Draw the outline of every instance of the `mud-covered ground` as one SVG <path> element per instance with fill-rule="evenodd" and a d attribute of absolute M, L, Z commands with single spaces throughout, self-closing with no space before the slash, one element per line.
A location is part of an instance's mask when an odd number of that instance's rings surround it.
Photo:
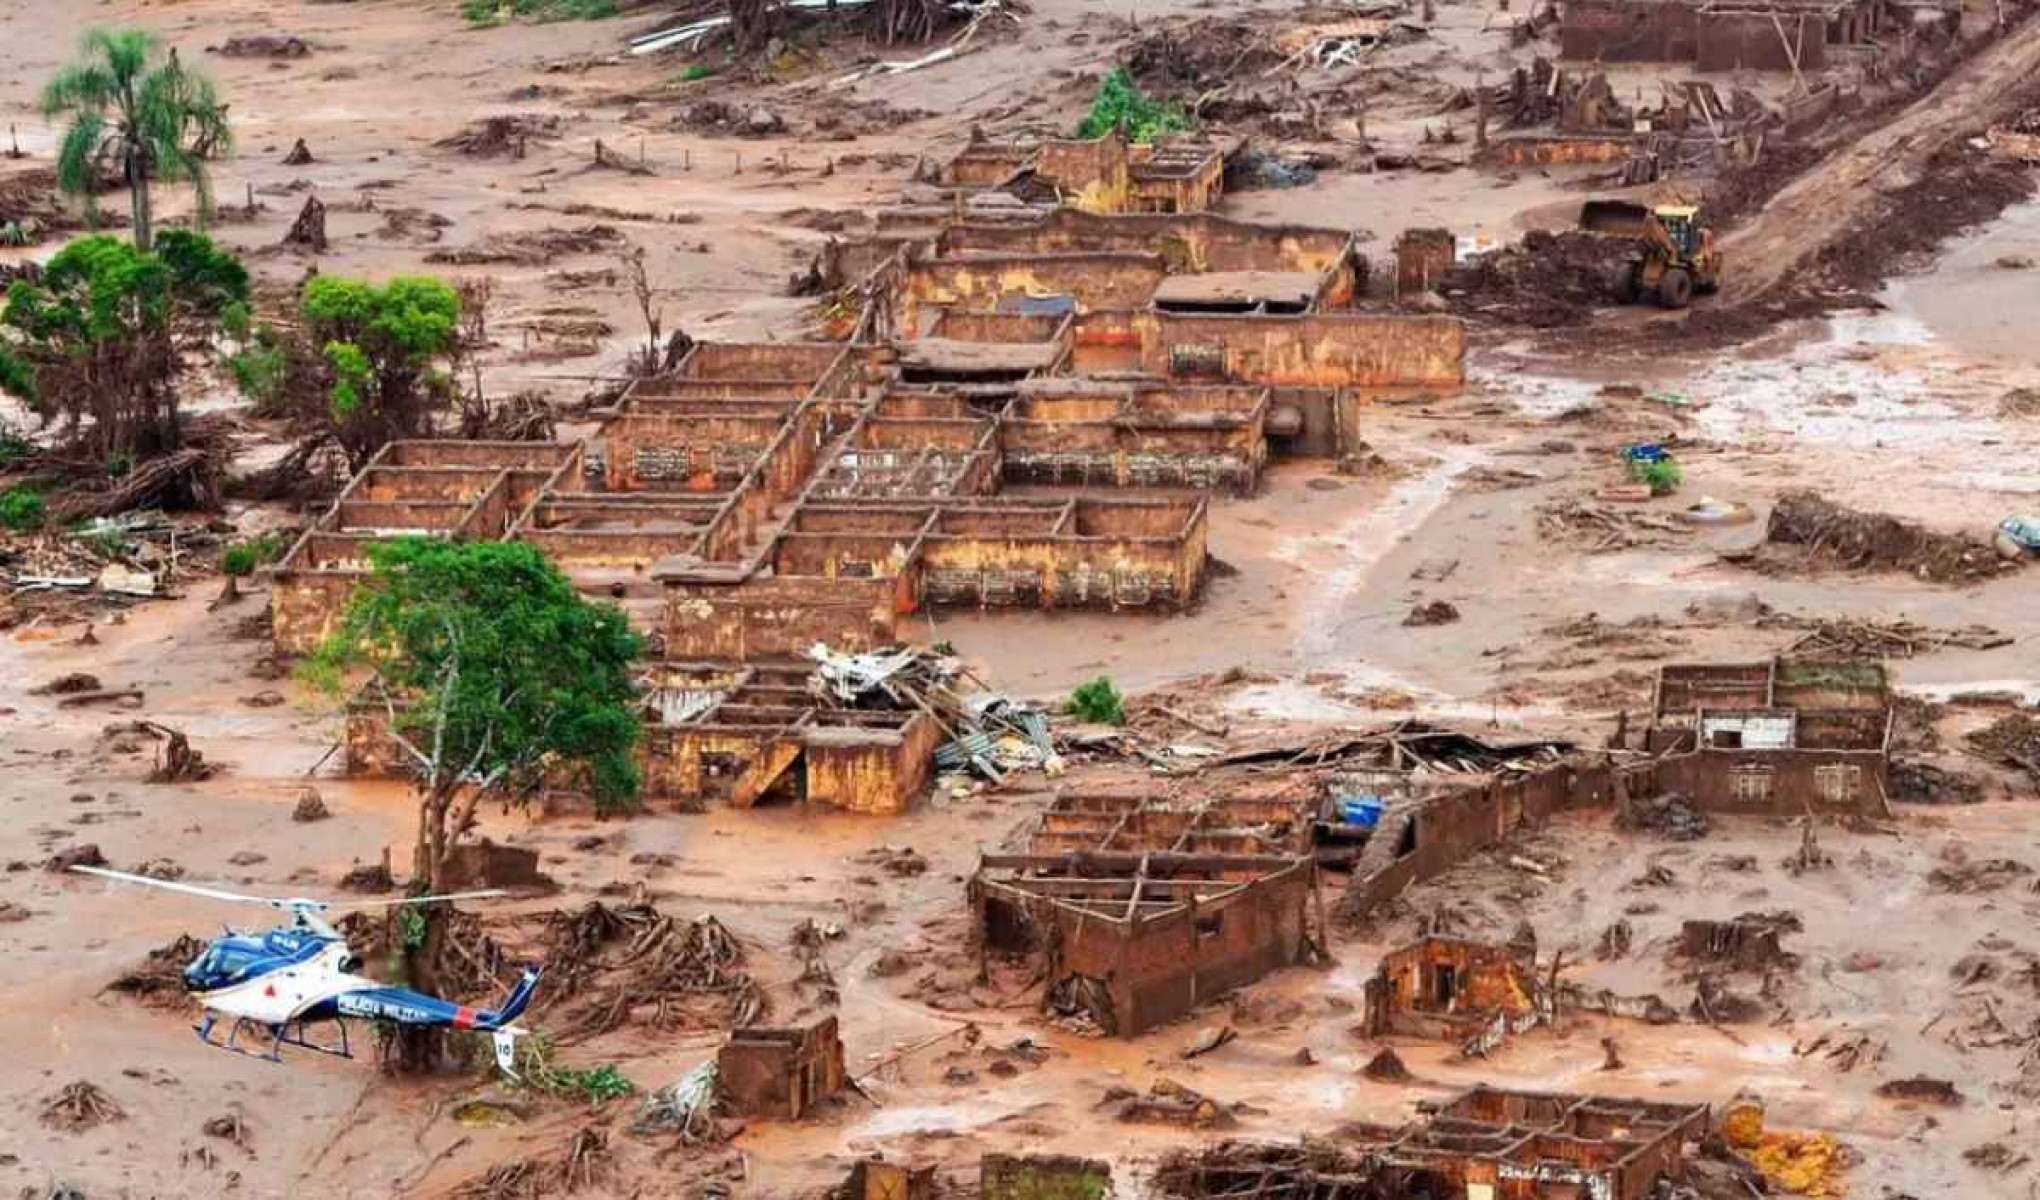
<path fill-rule="evenodd" d="M 1172 1079 L 1222 1101 L 1243 1134 L 1282 1137 L 1410 1116 L 1416 1103 L 1475 1080 L 1715 1101 L 1750 1088 L 1790 1127 L 1831 1131 L 1858 1152 L 1852 1195 L 2024 1196 L 2040 1173 L 1973 1166 L 1964 1151 L 2032 1136 L 2020 1055 L 2031 1056 L 2034 877 L 2005 869 L 1985 891 L 1946 883 L 1992 858 L 2040 867 L 2034 783 L 1963 754 L 1962 735 L 2003 710 L 1948 709 L 1933 762 L 1977 776 L 1982 804 L 1903 808 L 1889 827 L 1820 830 L 1830 868 L 1791 875 L 1796 828 L 1732 821 L 1678 847 L 1576 819 L 1415 891 L 1366 929 L 1337 931 L 1329 969 L 1291 971 L 1134 1043 L 1099 1040 L 1042 1020 L 1029 993 L 973 985 L 962 887 L 980 849 L 1012 842 L 1040 797 L 939 794 L 911 816 L 882 821 L 783 809 L 647 815 L 624 823 L 486 812 L 483 833 L 539 848 L 561 894 L 501 905 L 498 920 L 626 898 L 633 885 L 677 918 L 713 913 L 740 939 L 778 1019 L 823 1008 L 790 946 L 804 921 L 842 931 L 822 944 L 851 1065 L 867 1092 L 798 1125 L 754 1124 L 720 1150 L 628 1134 L 629 1104 L 595 1111 L 474 1080 L 403 1081 L 356 1063 L 296 1055 L 279 1066 L 202 1048 L 181 1013 L 101 992 L 150 950 L 243 914 L 51 874 L 45 860 L 89 841 L 115 866 L 174 865 L 188 877 L 273 893 L 330 895 L 347 872 L 407 846 L 413 812 L 403 790 L 333 777 L 333 715 L 262 661 L 269 647 L 242 627 L 263 596 L 215 609 L 207 583 L 93 626 L 30 621 L 0 639 L 0 956 L 0 1050 L 12 1085 L 0 1110 L 0 1190 L 76 1185 L 88 1196 L 446 1195 L 494 1165 L 558 1155 L 580 1129 L 601 1130 L 609 1166 L 581 1195 L 692 1195 L 709 1178 L 744 1196 L 812 1194 L 869 1151 L 943 1164 L 961 1179 L 984 1150 L 1052 1150 L 1110 1157 L 1128 1178 L 1199 1131 L 1109 1124 L 1092 1109 L 1107 1089 Z M 1944 248 L 1934 265 L 1878 293 L 1883 309 L 1786 322 L 1732 349 L 1700 352 L 1671 339 L 1541 343 L 1482 329 L 1464 395 L 1380 405 L 1367 419 L 1376 458 L 1347 475 L 1322 462 L 1277 464 L 1257 497 L 1214 501 L 1210 550 L 1224 565 L 1193 612 L 1173 615 L 936 614 L 929 630 L 1014 692 L 1051 699 L 1102 672 L 1129 688 L 1168 686 L 1200 714 L 1271 736 L 1418 715 L 1595 738 L 1619 710 L 1639 714 L 1659 662 L 1773 654 L 1830 618 L 1996 629 L 2009 646 L 1930 649 L 1892 662 L 1903 689 L 1938 701 L 1970 691 L 2040 695 L 2040 614 L 2032 569 L 1954 586 L 1888 573 L 1752 568 L 1770 504 L 1790 488 L 1973 536 L 2039 502 L 2031 410 L 2007 399 L 2040 384 L 2033 272 L 1997 264 L 2035 249 L 2029 204 Z M 309 193 L 329 204 L 328 273 L 488 275 L 496 281 L 490 389 L 570 396 L 621 360 L 639 327 L 615 254 L 646 248 L 667 322 L 701 338 L 800 337 L 812 310 L 786 293 L 832 219 L 889 200 L 970 130 L 1067 127 L 1104 66 L 1158 23 L 1211 16 L 1199 4 L 1141 4 L 1138 30 L 1110 5 L 1034 0 L 1028 20 L 951 63 L 831 89 L 859 52 L 788 83 L 680 79 L 676 63 L 619 58 L 622 41 L 660 16 L 469 31 L 449 3 L 72 5 L 28 0 L 0 9 L 0 109 L 35 166 L 55 140 L 30 102 L 88 20 L 153 27 L 215 73 L 232 102 L 241 149 L 218 173 L 222 201 L 260 206 L 219 226 L 273 285 L 293 283 L 313 262 L 273 248 Z M 1470 931 L 1505 935 L 1522 919 L 1587 982 L 1686 1000 L 1662 944 L 1679 920 L 1780 908 L 1799 914 L 1798 964 L 1761 1020 L 1725 1028 L 1577 1020 L 1471 1064 L 1441 1046 L 1398 1044 L 1414 1083 L 1373 1083 L 1357 1073 L 1378 1048 L 1348 1033 L 1379 952 L 1442 911 Z M 1410 223 L 1503 233 L 1562 225 L 1580 195 L 1563 172 L 1498 179 L 1465 170 L 1323 173 L 1313 186 L 1231 196 L 1231 215 L 1349 225 L 1376 257 Z M 714 1052 L 714 1031 L 633 1027 L 562 1049 L 573 1066 L 613 1063 L 642 1088 L 667 1085 Z M 1480 7 L 1444 3 L 1435 37 L 1384 54 L 1459 87 L 1499 65 L 1508 36 Z M 182 730 L 224 772 L 200 784 L 147 784 L 152 747 L 104 729 L 142 716 Z M 1685 470 L 1678 494 L 1643 503 L 1602 499 L 1626 443 L 1669 439 Z M 1414 85 L 1369 101 L 1367 136 L 1417 153 L 1439 97 Z M 125 1116 L 80 1132 L 44 1123 L 44 1101 L 77 1079 L 99 1085 Z M 431 257 L 549 230 L 579 231 L 551 260 L 459 266 Z M 734 138 L 688 126 L 688 110 L 718 96 L 778 114 L 786 132 Z M 144 693 L 139 706 L 70 708 L 31 689 L 76 670 Z M 1929 1113 L 1873 1095 L 1876 1084 L 1913 1072 L 1954 1079 L 1965 1103 Z M 508 114 L 529 119 L 524 156 L 479 157 L 437 144 Z M 305 37 L 313 53 L 276 62 L 206 53 L 237 33 Z M 1737 254 L 1767 264 L 1798 234 L 1779 219 L 1757 222 Z M 1793 192 L 1792 206 L 1850 204 L 1839 167 Z M 1681 511 L 1704 498 L 1750 506 L 1748 523 L 1689 523 Z M 1824 1035 L 1885 1047 L 1847 1072 L 1814 1043 Z M 513 1122 L 461 1120 L 457 1104 L 479 1094 L 516 1107 Z M 1635 949 L 1600 962 L 1600 931 L 1626 915 Z M 1191 1061 L 1179 1052 L 1219 1023 L 1239 1039 Z M 1442 599 L 1459 621 L 1406 627 L 1412 606 Z M 331 819 L 291 820 L 304 786 L 318 788 Z M 2030 29 L 1977 70 L 1988 78 L 2030 47 Z M 1913 160 L 1895 137 L 1880 160 L 1903 185 Z M 596 139 L 647 174 L 593 166 Z M 1338 145 L 1348 113 L 1295 144 Z M 239 1114 L 245 1138 L 207 1134 L 208 1119 Z M 1673 877 L 1644 895 L 1627 885 L 1658 865 Z M 1615 1038 L 1626 1066 L 1603 1072 L 1602 1036 Z M 1659 319 L 1641 311 L 1596 316 L 1614 328 Z M 233 509 L 244 528 L 289 515 Z M 886 869 L 912 846 L 925 870 Z M 299 137 L 316 161 L 281 164 Z M 1137 764 L 1077 768 L 1137 778 Z"/>

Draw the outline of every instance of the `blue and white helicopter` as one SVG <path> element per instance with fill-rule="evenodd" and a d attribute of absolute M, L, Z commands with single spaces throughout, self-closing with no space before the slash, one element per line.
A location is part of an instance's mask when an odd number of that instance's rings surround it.
<path fill-rule="evenodd" d="M 183 969 L 184 986 L 202 1006 L 205 1014 L 195 1030 L 208 1045 L 278 1061 L 285 1045 L 351 1059 L 345 1017 L 380 1019 L 407 1026 L 452 1028 L 491 1034 L 497 1066 L 513 1078 L 515 1039 L 529 1032 L 512 1024 L 527 1008 L 540 976 L 539 968 L 526 968 L 500 1009 L 477 1009 L 404 988 L 382 984 L 355 973 L 360 963 L 343 938 L 320 914 L 338 908 L 368 908 L 500 896 L 502 891 L 488 890 L 392 899 L 330 902 L 301 898 L 265 898 L 94 867 L 74 866 L 76 872 L 227 902 L 268 906 L 291 914 L 290 925 L 256 933 L 229 932 L 213 941 Z M 319 1045 L 304 1037 L 308 1024 L 332 1020 L 340 1030 L 339 1046 Z M 263 1030 L 271 1038 L 267 1053 L 247 1050 L 236 1044 L 243 1031 Z M 234 1021 L 224 1042 L 214 1041 L 211 1031 L 222 1016 Z"/>

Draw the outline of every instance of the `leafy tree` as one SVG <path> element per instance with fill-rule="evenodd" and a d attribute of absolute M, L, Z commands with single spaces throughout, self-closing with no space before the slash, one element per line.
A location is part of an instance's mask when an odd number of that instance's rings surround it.
<path fill-rule="evenodd" d="M 452 371 L 461 351 L 462 299 L 453 287 L 434 277 L 399 277 L 382 284 L 322 275 L 305 285 L 296 330 L 257 329 L 245 336 L 246 347 L 229 361 L 239 387 L 267 411 L 293 411 L 316 429 L 315 438 L 337 442 L 356 471 L 389 440 L 428 435 L 434 414 L 453 404 L 457 391 Z"/>
<path fill-rule="evenodd" d="M 1147 144 L 1168 133 L 1189 131 L 1193 126 L 1192 121 L 1178 106 L 1149 97 L 1137 86 L 1125 67 L 1115 67 L 1103 79 L 1093 105 L 1078 127 L 1076 136 L 1087 139 L 1100 137 L 1116 129 L 1122 130 L 1130 142 Z"/>
<path fill-rule="evenodd" d="M 409 759 L 421 808 L 411 876 L 414 888 L 444 891 L 456 847 L 473 826 L 478 807 L 487 800 L 523 801 L 546 779 L 574 773 L 585 778 L 601 812 L 627 808 L 635 804 L 638 779 L 632 752 L 638 733 L 630 668 L 642 645 L 616 607 L 589 602 L 533 547 L 519 543 L 463 543 L 407 536 L 368 547 L 371 578 L 354 596 L 338 629 L 304 667 L 309 680 L 337 695 L 349 670 L 370 668 L 382 692 L 395 742 Z M 435 904 L 425 912 L 425 927 L 406 952 L 405 973 L 414 986 L 434 991 L 444 948 L 445 912 Z M 402 1056 L 412 1068 L 430 1066 L 441 1052 L 437 1039 L 406 1037 Z"/>
<path fill-rule="evenodd" d="M 24 399 L 45 423 L 55 421 L 103 460 L 134 462 L 179 446 L 178 383 L 196 353 L 210 353 L 222 311 L 247 297 L 248 278 L 242 265 L 200 233 L 165 231 L 154 252 L 145 252 L 117 238 L 100 234 L 75 240 L 56 254 L 36 280 L 17 279 L 9 288 L 0 318 L 0 389 Z"/>
<path fill-rule="evenodd" d="M 57 173 L 61 189 L 83 196 L 89 213 L 101 170 L 114 166 L 130 191 L 133 237 L 136 247 L 146 252 L 153 244 L 151 180 L 192 182 L 201 222 L 211 214 L 212 195 L 206 160 L 231 150 L 231 134 L 213 83 L 202 73 L 184 68 L 173 48 L 166 61 L 152 65 L 159 43 L 146 31 L 94 29 L 84 34 L 81 60 L 61 69 L 45 88 L 40 103 L 46 116 L 70 118 L 58 152 Z"/>
<path fill-rule="evenodd" d="M 1125 723 L 1124 698 L 1108 676 L 1101 676 L 1078 686 L 1072 693 L 1065 706 L 1065 711 L 1088 723 L 1120 725 Z"/>

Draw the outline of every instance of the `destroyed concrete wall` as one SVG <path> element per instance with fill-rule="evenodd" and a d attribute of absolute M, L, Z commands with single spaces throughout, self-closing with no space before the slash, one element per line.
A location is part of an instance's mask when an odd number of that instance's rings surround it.
<path fill-rule="evenodd" d="M 927 786 L 932 771 L 935 746 L 944 739 L 941 730 L 934 720 L 918 713 L 901 731 L 882 731 L 822 728 L 808 731 L 804 738 L 806 765 L 806 794 L 810 803 L 825 804 L 851 812 L 891 815 L 906 811 Z"/>
<path fill-rule="evenodd" d="M 1724 750 L 1704 748 L 1692 753 L 1668 756 L 1659 766 L 1659 785 L 1665 790 L 1687 795 L 1701 811 L 1794 818 L 1808 811 L 1888 817 L 1889 761 L 1884 752 L 1803 750 Z"/>
<path fill-rule="evenodd" d="M 1101 1200 L 1112 1193 L 1111 1168 L 1105 1161 L 1071 1156 L 1036 1155 L 1018 1156 L 988 1152 L 980 1159 L 979 1192 L 980 1200 Z"/>
<path fill-rule="evenodd" d="M 932 1165 L 920 1167 L 911 1167 L 879 1160 L 861 1160 L 854 1165 L 842 1188 L 832 1194 L 832 1200 L 937 1200 L 936 1168 Z"/>
<path fill-rule="evenodd" d="M 936 245 L 943 254 L 1051 255 L 1083 252 L 1160 254 L 1171 274 L 1246 271 L 1301 272 L 1324 276 L 1350 264 L 1354 254 L 1351 233 L 1337 229 L 1237 221 L 1213 214 L 1104 216 L 1061 208 L 1032 223 L 958 223 L 945 228 Z"/>
<path fill-rule="evenodd" d="M 1141 325 L 1141 367 L 1149 373 L 1173 379 L 1223 379 L 1282 387 L 1397 390 L 1456 389 L 1463 383 L 1465 325 L 1453 317 L 1343 314 L 1311 314 L 1296 316 L 1155 314 Z"/>
<path fill-rule="evenodd" d="M 1498 139 L 1491 143 L 1489 157 L 1497 166 L 1511 167 L 1621 163 L 1637 152 L 1644 140 L 1630 133 L 1564 136 L 1521 136 Z"/>
<path fill-rule="evenodd" d="M 1569 0 L 1563 9 L 1560 37 L 1562 58 L 1606 62 L 1689 62 L 1698 55 L 1698 14 L 1694 5 L 1660 0 Z"/>
<path fill-rule="evenodd" d="M 1760 11 L 1702 11 L 1698 29 L 1697 66 L 1702 72 L 1753 69 L 1813 73 L 1825 68 L 1827 60 L 1827 24 L 1819 13 L 1780 12 L 1767 8 Z"/>
<path fill-rule="evenodd" d="M 1066 298 L 1079 313 L 1102 309 L 1135 309 L 1145 305 L 1168 272 L 1162 256 L 1147 252 L 1075 252 L 1057 255 L 987 253 L 911 261 L 891 294 L 894 327 L 913 335 L 927 329 L 941 309 L 993 312 L 1010 299 Z"/>
<path fill-rule="evenodd" d="M 1528 962 L 1511 946 L 1454 938 L 1428 937 L 1385 954 L 1365 990 L 1365 1023 L 1371 1037 L 1392 1033 L 1431 1037 L 1447 1035 L 1433 1018 L 1457 1022 L 1477 1022 L 1496 1013 L 1521 1014 L 1534 1010 L 1536 985 Z"/>
<path fill-rule="evenodd" d="M 717 1085 L 720 1104 L 733 1115 L 780 1120 L 799 1120 L 818 1103 L 839 1093 L 847 1083 L 843 1047 L 832 1015 L 806 1027 L 780 1028 L 752 1027 L 733 1031 L 717 1057 Z"/>
<path fill-rule="evenodd" d="M 554 888 L 554 882 L 539 870 L 539 856 L 536 850 L 498 844 L 487 838 L 456 845 L 450 854 L 442 884 L 444 890 L 487 888 Z"/>
<path fill-rule="evenodd" d="M 1115 213 L 1126 209 L 1131 189 L 1131 171 L 1127 143 L 1116 131 L 1091 140 L 1050 139 L 1043 142 L 1034 159 L 1037 177 L 1055 187 L 1063 204 L 1090 213 Z"/>
<path fill-rule="evenodd" d="M 1450 231 L 1442 228 L 1406 229 L 1397 239 L 1394 248 L 1397 267 L 1396 292 L 1398 296 L 1411 296 L 1430 291 L 1454 264 L 1456 250 L 1455 239 Z"/>
<path fill-rule="evenodd" d="M 1110 981 L 1122 1035 L 1132 1036 L 1180 1017 L 1214 998 L 1303 958 L 1307 905 L 1316 881 L 1314 867 L 1299 865 L 1258 880 L 1252 888 L 1209 904 L 1191 903 L 1186 909 L 1138 922 L 1122 948 L 1117 976 Z"/>
<path fill-rule="evenodd" d="M 896 640 L 894 580 L 758 576 L 728 583 L 667 582 L 660 626 L 666 653 L 674 658 L 741 661 L 792 657 L 820 641 L 845 652 L 866 650 Z"/>

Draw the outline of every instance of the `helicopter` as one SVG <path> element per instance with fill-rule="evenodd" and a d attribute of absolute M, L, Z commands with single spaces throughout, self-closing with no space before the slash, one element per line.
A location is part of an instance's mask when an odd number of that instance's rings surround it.
<path fill-rule="evenodd" d="M 410 1027 L 443 1027 L 491 1034 L 497 1067 L 513 1079 L 515 1040 L 529 1032 L 513 1024 L 530 1003 L 542 970 L 526 968 L 499 1009 L 476 1009 L 402 987 L 382 984 L 355 973 L 360 964 L 343 937 L 321 914 L 337 908 L 373 908 L 504 895 L 499 889 L 377 900 L 331 902 L 302 898 L 261 897 L 90 866 L 74 865 L 72 871 L 231 903 L 262 905 L 290 913 L 290 924 L 262 932 L 238 933 L 232 930 L 213 940 L 182 971 L 184 986 L 203 1007 L 203 1019 L 193 1028 L 207 1045 L 280 1062 L 285 1045 L 352 1059 L 345 1018 L 379 1019 Z M 332 1021 L 339 1030 L 339 1045 L 320 1045 L 305 1036 L 310 1023 Z M 248 1050 L 239 1044 L 243 1032 L 266 1032 L 270 1044 L 266 1052 Z M 224 1042 L 214 1040 L 213 1031 L 222 1017 L 233 1019 Z"/>

